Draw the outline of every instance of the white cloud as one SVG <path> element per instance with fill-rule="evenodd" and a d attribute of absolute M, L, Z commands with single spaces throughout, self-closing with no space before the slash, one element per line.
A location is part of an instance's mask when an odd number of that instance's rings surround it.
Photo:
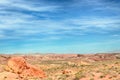
<path fill-rule="evenodd" d="M 112 30 L 115 28 L 115 29 L 119 29 L 120 28 L 119 24 L 120 24 L 119 18 L 107 18 L 109 17 L 105 18 L 99 18 L 101 17 L 96 18 L 98 17 L 94 18 L 96 17 L 91 18 L 87 17 L 89 18 L 85 18 L 81 19 L 83 18 L 77 19 L 71 19 L 69 22 L 74 25 L 77 25 L 82 27 L 84 27 L 80 29 L 94 28 L 97 28 L 107 30 L 113 29 Z"/>
<path fill-rule="evenodd" d="M 0 5 L 2 5 L 2 7 L 0 9 L 7 9 L 5 8 L 9 9 L 12 8 L 17 9 L 21 9 L 25 10 L 36 11 L 41 12 L 45 11 L 49 12 L 57 10 L 60 6 L 54 5 L 44 4 L 41 2 L 42 3 L 38 2 L 40 3 L 33 1 L 35 2 L 31 1 L 26 1 L 22 0 L 18 1 L 14 0 L 4 0 L 6 1 L 3 0 L 1 2 L 0 0 Z"/>
<path fill-rule="evenodd" d="M 115 34 L 111 36 L 115 37 L 120 37 L 120 35 L 118 34 Z"/>
<path fill-rule="evenodd" d="M 0 20 L 1 18 L 0 23 L 0 29 L 15 29 L 24 28 L 21 26 L 25 25 L 27 27 L 29 26 L 30 29 L 30 26 L 29 25 L 35 26 L 37 26 L 35 25 L 40 23 L 36 20 L 35 22 L 33 19 L 36 19 L 34 15 L 30 14 L 28 14 L 24 13 L 24 11 L 28 11 L 35 12 L 33 11 L 42 12 L 53 12 L 59 9 L 60 7 L 61 6 L 53 5 L 49 5 L 48 3 L 44 4 L 46 3 L 43 4 L 42 2 L 38 2 L 28 1 L 22 0 L 18 1 L 14 0 L 0 0 Z M 45 17 L 46 17 L 45 15 L 43 16 L 42 14 L 38 13 L 38 15 Z M 23 12 L 22 11 L 20 12 L 18 11 L 23 10 Z"/>
<path fill-rule="evenodd" d="M 13 30 L 14 32 L 12 35 L 11 33 L 12 37 L 7 37 L 7 34 L 6 36 L 7 38 L 12 39 L 12 38 L 16 39 L 25 38 L 23 37 L 28 36 L 33 35 L 33 36 L 41 34 L 39 35 L 48 35 L 54 37 L 60 36 L 59 37 L 61 38 L 65 36 L 66 34 L 79 36 L 86 35 L 88 33 L 93 32 L 98 33 L 102 33 L 104 34 L 110 30 L 112 31 L 120 29 L 119 24 L 116 23 L 119 23 L 119 19 L 113 18 L 109 19 L 111 18 L 102 18 L 104 19 L 98 18 L 86 18 L 80 19 L 82 18 L 78 19 L 79 18 L 75 19 L 68 19 L 61 21 L 57 22 L 59 21 L 51 20 L 52 19 L 43 20 L 33 20 L 29 21 L 29 17 L 30 17 L 32 16 L 26 17 L 25 17 L 21 15 L 21 18 L 17 20 L 16 18 L 15 22 L 13 19 L 12 23 L 8 23 L 12 20 L 10 19 L 5 19 L 9 21 L 8 22 L 6 21 L 5 20 L 6 24 L 1 24 L 0 29 L 4 31 L 4 29 L 7 30 Z M 0 33 L 0 34 L 4 34 L 2 33 Z M 20 24 L 22 23 L 23 25 Z M 6 27 L 1 27 L 4 26 Z M 44 38 L 46 39 L 45 36 Z M 97 31 L 96 29 L 97 27 Z M 51 39 L 50 37 L 49 39 Z M 39 40 L 39 37 L 38 38 Z"/>
<path fill-rule="evenodd" d="M 9 0 L 0 0 L 0 4 L 5 4 L 9 2 Z"/>
<path fill-rule="evenodd" d="M 20 1 L 12 0 L 1 0 L 0 3 L 1 7 L 0 8 L 1 12 L 0 10 L 0 31 L 4 32 L 2 33 L 0 33 L 0 35 L 5 35 L 5 37 L 0 37 L 0 39 L 20 39 L 25 37 L 26 36 L 34 35 L 33 36 L 40 34 L 48 35 L 52 36 L 48 39 L 55 39 L 59 34 L 59 39 L 64 33 L 64 37 L 66 34 L 73 35 L 78 35 L 76 36 L 85 35 L 88 33 L 86 32 L 104 33 L 104 35 L 107 31 L 111 30 L 115 30 L 120 29 L 120 25 L 119 27 L 120 22 L 120 18 L 112 17 L 114 18 L 110 17 L 103 18 L 94 16 L 92 17 L 86 17 L 78 18 L 70 19 L 72 18 L 67 18 L 63 20 L 56 20 L 48 18 L 43 19 L 36 19 L 34 15 L 30 14 L 26 14 L 21 12 L 19 12 L 19 8 L 20 9 L 27 11 L 48 12 L 54 12 L 59 9 L 61 9 L 61 6 L 56 5 L 52 5 L 40 3 L 21 0 Z M 81 3 L 83 6 L 86 2 L 88 6 L 89 5 L 92 5 L 97 6 L 96 9 L 103 5 L 102 2 L 98 3 L 98 0 L 97 1 L 93 0 L 93 1 L 86 0 Z M 11 35 L 11 37 L 8 35 L 3 34 L 6 33 L 5 30 L 12 30 L 13 32 L 14 33 L 9 35 Z M 12 9 L 14 10 L 18 9 L 18 11 L 11 11 Z M 42 14 L 38 13 L 38 14 L 42 16 Z M 46 17 L 45 14 L 44 17 Z M 105 29 L 106 31 L 106 32 L 104 31 Z M 38 38 L 37 38 L 38 40 L 40 39 Z M 95 3 L 97 4 L 92 4 Z M 81 6 L 80 3 L 79 5 Z M 11 10 L 6 10 L 9 9 Z M 104 5 L 106 5 L 105 3 Z M 96 29 L 97 27 L 97 31 Z M 45 38 L 46 40 L 46 37 Z"/>
<path fill-rule="evenodd" d="M 4 38 L 6 36 L 1 34 L 0 33 L 0 38 Z"/>

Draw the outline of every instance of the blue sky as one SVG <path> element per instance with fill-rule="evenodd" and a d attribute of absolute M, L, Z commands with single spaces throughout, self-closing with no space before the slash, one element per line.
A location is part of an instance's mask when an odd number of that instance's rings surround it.
<path fill-rule="evenodd" d="M 0 53 L 27 53 L 31 52 L 50 53 L 90 53 L 109 52 L 119 52 L 120 50 L 120 0 L 0 0 Z"/>

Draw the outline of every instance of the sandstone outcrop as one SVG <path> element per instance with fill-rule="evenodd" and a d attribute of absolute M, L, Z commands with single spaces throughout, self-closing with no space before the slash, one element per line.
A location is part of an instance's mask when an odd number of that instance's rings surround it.
<path fill-rule="evenodd" d="M 22 57 L 13 57 L 9 59 L 8 62 L 8 68 L 11 68 L 9 69 L 10 73 L 11 71 L 16 74 L 17 74 L 21 77 L 23 78 L 30 77 L 41 78 L 45 78 L 46 77 L 44 71 L 43 71 L 40 69 L 26 62 L 26 60 Z"/>
<path fill-rule="evenodd" d="M 10 58 L 8 61 L 8 67 L 15 73 L 21 74 L 27 67 L 27 64 L 24 58 L 22 57 L 12 57 L 14 58 Z"/>

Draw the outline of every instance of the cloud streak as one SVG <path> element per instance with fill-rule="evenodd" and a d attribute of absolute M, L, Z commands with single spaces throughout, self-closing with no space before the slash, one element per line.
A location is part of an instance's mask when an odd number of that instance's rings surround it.
<path fill-rule="evenodd" d="M 3 44 L 2 47 L 5 43 L 12 44 L 14 42 L 24 44 L 26 43 L 21 43 L 25 41 L 31 42 L 38 41 L 38 44 L 43 41 L 48 41 L 55 42 L 54 44 L 60 41 L 64 42 L 62 43 L 67 43 L 67 41 L 70 45 L 74 45 L 69 43 L 74 42 L 81 40 L 80 41 L 84 43 L 82 44 L 86 43 L 84 41 L 88 40 L 90 43 L 92 37 L 96 37 L 99 39 L 94 42 L 97 42 L 98 40 L 107 39 L 113 39 L 111 38 L 117 39 L 118 35 L 120 35 L 120 11 L 119 0 L 118 2 L 107 0 L 78 0 L 61 0 L 63 1 L 54 0 L 50 1 L 46 0 L 29 0 L 31 1 L 23 0 L 18 0 L 20 1 L 14 0 L 0 0 L 0 38 L 1 44 L 3 40 Z M 14 41 L 11 43 L 8 41 Z"/>

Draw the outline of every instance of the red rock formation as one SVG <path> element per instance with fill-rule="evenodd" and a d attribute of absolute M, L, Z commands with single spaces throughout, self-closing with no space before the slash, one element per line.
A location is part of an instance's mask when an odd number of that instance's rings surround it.
<path fill-rule="evenodd" d="M 14 58 L 10 58 L 8 61 L 8 67 L 12 69 L 14 73 L 20 73 L 18 74 L 22 73 L 23 70 L 26 69 L 27 65 L 25 59 L 22 57 L 12 57 Z"/>
<path fill-rule="evenodd" d="M 20 74 L 21 77 L 31 77 L 44 78 L 45 77 L 45 73 L 40 69 L 39 69 L 34 66 L 27 63 L 26 62 L 24 58 L 22 57 L 14 57 L 10 59 L 9 59 L 8 63 L 8 67 L 15 73 Z"/>
<path fill-rule="evenodd" d="M 45 74 L 41 69 L 39 69 L 36 67 L 32 65 L 28 64 L 27 65 L 27 69 L 26 69 L 22 72 L 22 76 L 30 76 L 39 78 L 43 78 L 47 76 Z"/>

